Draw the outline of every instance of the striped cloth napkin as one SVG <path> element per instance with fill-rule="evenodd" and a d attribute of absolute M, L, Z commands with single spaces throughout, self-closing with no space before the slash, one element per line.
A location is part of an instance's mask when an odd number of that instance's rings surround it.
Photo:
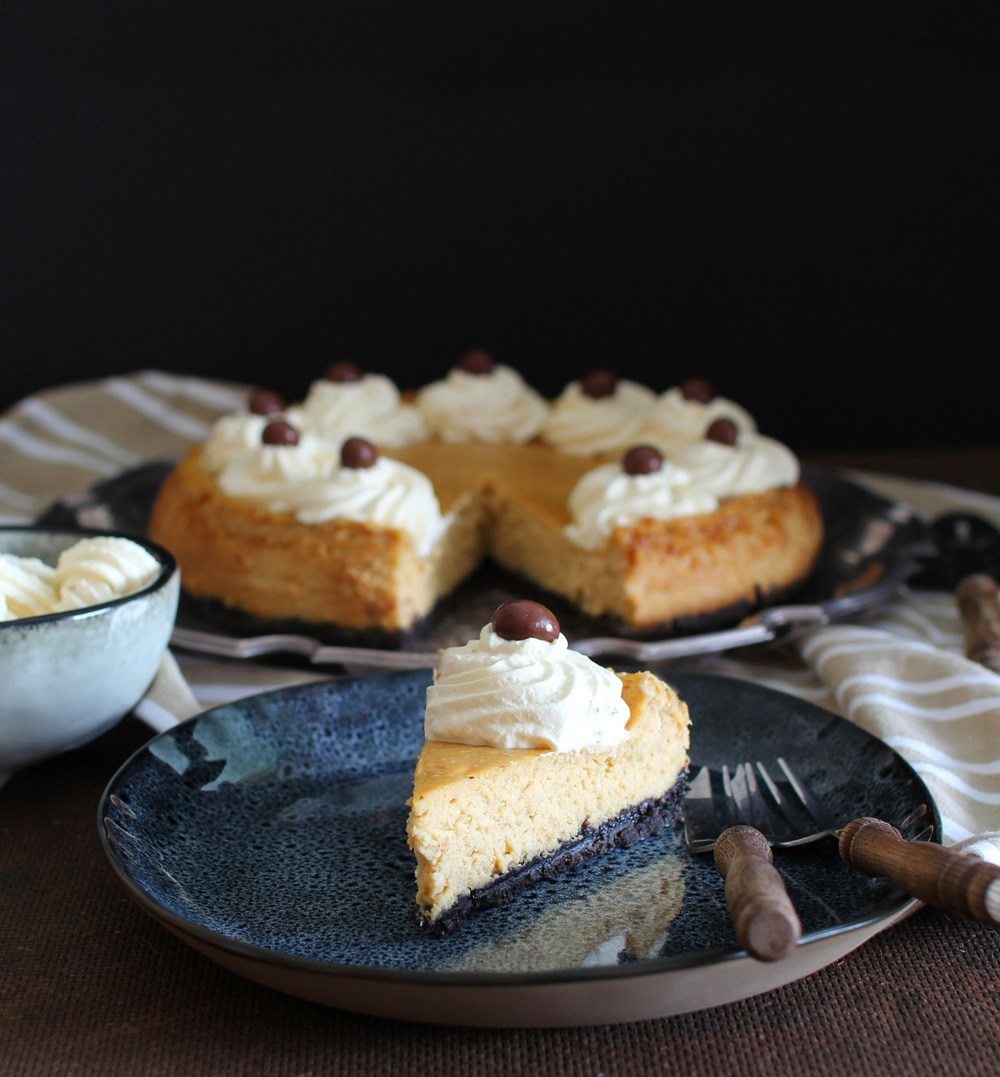
<path fill-rule="evenodd" d="M 827 707 L 883 739 L 910 762 L 929 786 L 942 815 L 945 838 L 1000 864 L 1000 677 L 963 658 L 961 628 L 951 595 L 904 591 L 870 623 L 822 628 L 799 642 L 795 652 L 756 651 L 705 657 L 698 668 L 756 681 Z M 56 388 L 24 400 L 0 418 L 0 522 L 30 521 L 56 498 L 87 490 L 93 483 L 148 460 L 178 457 L 191 443 L 204 439 L 214 418 L 243 404 L 245 387 L 146 370 L 133 375 Z M 320 674 L 179 654 L 179 663 L 199 703 L 208 707 L 265 689 L 322 678 Z M 851 477 L 880 493 L 928 515 L 957 510 L 978 512 L 1000 524 L 1000 499 L 939 485 L 859 472 Z"/>

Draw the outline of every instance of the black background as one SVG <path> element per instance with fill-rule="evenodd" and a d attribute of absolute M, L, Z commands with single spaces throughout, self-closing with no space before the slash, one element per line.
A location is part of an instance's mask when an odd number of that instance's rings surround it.
<path fill-rule="evenodd" d="M 663 388 L 697 372 L 749 406 L 764 428 L 803 450 L 994 443 L 998 332 L 996 259 L 997 131 L 996 27 L 977 6 L 955 4 L 733 3 L 608 4 L 353 2 L 259 6 L 149 1 L 92 4 L 1 1 L 3 285 L 0 301 L 0 407 L 45 384 L 152 366 L 276 385 L 294 395 L 332 359 L 353 358 L 412 386 L 444 372 L 463 345 L 484 342 L 550 394 L 579 371 L 606 364 Z"/>

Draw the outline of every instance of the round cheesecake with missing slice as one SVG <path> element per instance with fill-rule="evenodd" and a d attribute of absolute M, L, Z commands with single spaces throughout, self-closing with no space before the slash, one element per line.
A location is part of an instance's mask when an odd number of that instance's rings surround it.
<path fill-rule="evenodd" d="M 405 400 L 384 377 L 365 374 L 351 364 L 336 364 L 300 406 L 285 408 L 275 393 L 255 392 L 249 414 L 223 416 L 205 445 L 194 447 L 164 484 L 154 505 L 149 533 L 178 557 L 186 591 L 211 616 L 244 631 L 294 629 L 334 639 L 397 645 L 487 557 L 622 632 L 666 633 L 706 619 L 720 625 L 790 592 L 810 574 L 824 530 L 818 505 L 788 449 L 757 433 L 753 419 L 698 378 L 661 396 L 600 370 L 573 384 L 550 407 L 513 371 L 477 351 L 446 378 Z M 343 456 L 345 443 L 360 436 L 377 451 L 371 468 Z"/>
<path fill-rule="evenodd" d="M 676 822 L 686 788 L 690 723 L 687 707 L 670 687 L 651 673 L 617 674 L 570 650 L 553 613 L 535 602 L 519 601 L 502 605 L 477 639 L 443 652 L 426 700 L 425 745 L 417 761 L 407 832 L 416 860 L 417 908 L 421 924 L 435 934 L 447 933 L 472 911 L 510 900 L 535 883 L 616 847 L 627 846 Z"/>

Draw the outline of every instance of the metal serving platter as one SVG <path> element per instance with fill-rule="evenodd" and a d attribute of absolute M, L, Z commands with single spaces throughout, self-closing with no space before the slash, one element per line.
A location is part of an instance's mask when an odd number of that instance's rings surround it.
<path fill-rule="evenodd" d="M 935 551 L 927 525 L 909 507 L 884 499 L 830 470 L 810 467 L 803 474 L 819 500 L 825 523 L 824 544 L 815 571 L 791 601 L 768 605 L 753 613 L 733 611 L 725 618 L 700 619 L 680 626 L 667 638 L 632 638 L 614 627 L 583 615 L 555 597 L 550 600 L 573 647 L 589 656 L 643 663 L 660 662 L 784 641 L 817 626 L 854 619 L 882 607 Z M 205 654 L 242 659 L 281 655 L 298 656 L 316 665 L 339 665 L 376 670 L 419 668 L 434 664 L 440 648 L 461 643 L 476 635 L 502 601 L 525 594 L 525 582 L 495 566 L 486 565 L 460 586 L 401 647 L 345 645 L 298 631 L 255 631 L 252 626 L 221 627 L 192 601 L 183 601 L 172 639 L 174 647 Z M 90 492 L 56 502 L 38 521 L 50 525 L 114 529 L 125 533 L 144 534 L 154 496 L 173 465 L 157 461 L 129 471 L 96 485 Z"/>

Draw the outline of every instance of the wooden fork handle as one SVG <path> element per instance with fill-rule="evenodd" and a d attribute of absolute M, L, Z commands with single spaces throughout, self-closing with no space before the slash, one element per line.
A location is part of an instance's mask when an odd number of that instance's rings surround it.
<path fill-rule="evenodd" d="M 978 920 L 1000 929 L 1000 866 L 991 864 L 971 854 L 961 853 L 930 842 L 904 840 L 898 831 L 888 823 L 873 818 L 861 817 L 850 822 L 839 834 L 839 850 L 844 862 L 867 875 L 890 878 L 912 896 L 953 913 Z"/>
<path fill-rule="evenodd" d="M 1000 674 L 1000 589 L 991 575 L 977 574 L 966 577 L 960 582 L 956 591 L 956 599 L 960 613 L 965 625 L 965 652 L 969 658 Z"/>
<path fill-rule="evenodd" d="M 738 826 L 727 829 L 720 837 L 714 851 L 716 866 L 725 880 L 725 891 L 728 905 L 733 918 L 737 940 L 752 956 L 762 961 L 775 961 L 787 955 L 801 937 L 801 924 L 780 875 L 774 866 L 770 846 L 762 833 L 748 826 Z"/>

